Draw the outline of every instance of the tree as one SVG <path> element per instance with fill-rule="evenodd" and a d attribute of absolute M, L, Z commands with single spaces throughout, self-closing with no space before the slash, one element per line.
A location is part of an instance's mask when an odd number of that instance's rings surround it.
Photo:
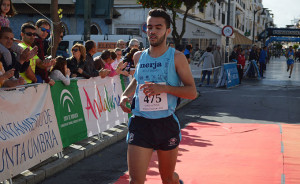
<path fill-rule="evenodd" d="M 294 50 L 297 50 L 299 46 L 298 44 L 294 44 L 293 47 Z"/>
<path fill-rule="evenodd" d="M 62 24 L 60 20 L 59 13 L 58 4 L 58 0 L 51 0 L 51 5 L 50 9 L 51 15 L 51 19 L 53 23 L 53 33 L 52 37 L 53 41 L 53 47 L 51 49 L 52 57 L 53 59 L 56 55 L 56 53 L 59 43 L 59 38 L 62 31 Z M 61 14 L 61 11 L 60 12 Z"/>
<path fill-rule="evenodd" d="M 137 3 L 142 5 L 145 8 L 162 8 L 162 9 L 171 11 L 171 19 L 172 31 L 172 35 L 175 45 L 179 45 L 182 38 L 186 30 L 186 21 L 188 14 L 189 11 L 199 3 L 198 6 L 199 9 L 204 7 L 210 0 L 137 0 Z M 182 25 L 182 29 L 180 34 L 176 25 L 177 10 L 183 5 L 185 5 L 185 10 L 183 14 Z"/>

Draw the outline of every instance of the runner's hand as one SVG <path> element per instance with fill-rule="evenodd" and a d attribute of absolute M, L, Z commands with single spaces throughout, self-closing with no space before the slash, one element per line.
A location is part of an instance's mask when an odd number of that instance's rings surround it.
<path fill-rule="evenodd" d="M 129 98 L 127 96 L 123 96 L 122 94 L 120 102 L 120 106 L 124 112 L 129 113 L 131 113 L 131 109 L 126 106 L 127 102 L 129 102 Z"/>
<path fill-rule="evenodd" d="M 152 82 L 145 82 L 145 84 L 141 85 L 140 89 L 143 89 L 143 93 L 144 92 L 146 96 L 151 96 L 163 93 L 164 91 L 164 86 L 166 85 L 156 84 Z"/>

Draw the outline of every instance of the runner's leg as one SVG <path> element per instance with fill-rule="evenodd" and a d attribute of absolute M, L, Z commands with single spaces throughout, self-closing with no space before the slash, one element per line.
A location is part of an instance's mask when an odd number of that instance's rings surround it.
<path fill-rule="evenodd" d="M 293 69 L 294 64 L 291 64 L 290 67 L 290 76 L 291 76 Z"/>
<path fill-rule="evenodd" d="M 175 149 L 167 151 L 159 150 L 157 150 L 159 165 L 159 169 L 163 184 L 179 184 L 179 178 L 178 174 L 174 172 L 176 164 L 178 152 L 178 145 Z"/>
<path fill-rule="evenodd" d="M 151 159 L 152 153 L 153 153 L 153 149 L 148 148 L 144 148 L 139 146 L 128 144 L 127 159 L 129 171 L 130 180 L 130 184 L 144 184 L 146 176 L 148 166 Z"/>

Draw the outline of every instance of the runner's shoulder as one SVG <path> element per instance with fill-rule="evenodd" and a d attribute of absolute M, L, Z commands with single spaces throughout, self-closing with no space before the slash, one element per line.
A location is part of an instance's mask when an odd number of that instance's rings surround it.
<path fill-rule="evenodd" d="M 135 65 L 137 64 L 141 55 L 143 51 L 138 51 L 134 54 L 133 58 Z"/>
<path fill-rule="evenodd" d="M 177 50 L 175 50 L 175 52 L 174 59 L 175 63 L 188 62 L 185 55 L 181 52 Z"/>

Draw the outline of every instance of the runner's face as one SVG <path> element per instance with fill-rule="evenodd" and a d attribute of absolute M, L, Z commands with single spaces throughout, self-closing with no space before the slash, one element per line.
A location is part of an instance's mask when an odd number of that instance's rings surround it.
<path fill-rule="evenodd" d="M 166 37 L 170 32 L 170 28 L 167 29 L 166 26 L 165 19 L 164 19 L 161 17 L 153 17 L 149 16 L 147 20 L 147 35 L 151 46 L 156 47 L 166 43 Z"/>

